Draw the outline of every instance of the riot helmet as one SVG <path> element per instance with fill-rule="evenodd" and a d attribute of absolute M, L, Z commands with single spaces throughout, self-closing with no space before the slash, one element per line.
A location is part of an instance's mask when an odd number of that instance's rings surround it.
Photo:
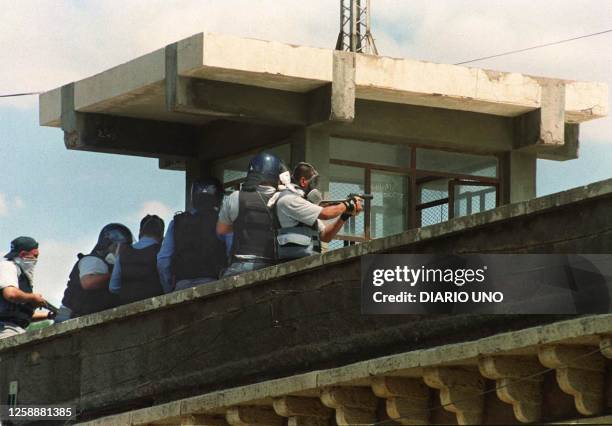
<path fill-rule="evenodd" d="M 222 202 L 224 195 L 224 190 L 220 181 L 215 178 L 207 178 L 203 179 L 197 180 L 192 183 L 190 195 L 191 199 L 192 207 L 197 210 L 217 209 L 218 210 Z"/>
<path fill-rule="evenodd" d="M 280 179 L 280 174 L 287 172 L 287 169 L 281 160 L 275 155 L 270 153 L 262 152 L 251 159 L 247 171 L 247 181 L 251 185 L 268 185 L 277 187 Z"/>
<path fill-rule="evenodd" d="M 110 255 L 116 255 L 121 244 L 132 244 L 133 238 L 131 231 L 124 225 L 117 223 L 112 223 L 103 227 L 99 235 L 97 243 L 93 251 L 106 258 Z M 110 258 L 108 258 L 109 263 L 113 263 Z"/>

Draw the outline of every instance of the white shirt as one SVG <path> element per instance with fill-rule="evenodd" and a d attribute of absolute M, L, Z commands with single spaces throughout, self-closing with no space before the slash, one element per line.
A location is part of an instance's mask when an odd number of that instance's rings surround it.
<path fill-rule="evenodd" d="M 0 290 L 10 286 L 14 287 L 19 288 L 19 284 L 18 282 L 21 271 L 14 262 L 8 260 L 4 260 L 0 262 Z"/>

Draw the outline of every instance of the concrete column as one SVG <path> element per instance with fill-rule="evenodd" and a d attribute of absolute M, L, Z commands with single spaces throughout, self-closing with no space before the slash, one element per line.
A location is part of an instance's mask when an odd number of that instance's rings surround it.
<path fill-rule="evenodd" d="M 502 204 L 506 204 L 529 200 L 536 197 L 536 167 L 537 161 L 536 154 L 516 151 L 512 151 L 502 155 L 500 163 L 500 175 L 502 183 Z"/>
<path fill-rule="evenodd" d="M 306 128 L 297 132 L 290 140 L 291 146 L 292 164 L 292 168 L 300 162 L 307 162 L 311 164 L 316 168 L 320 175 L 319 188 L 326 198 L 329 194 L 329 161 L 330 157 L 329 142 L 329 133 L 319 129 Z"/>

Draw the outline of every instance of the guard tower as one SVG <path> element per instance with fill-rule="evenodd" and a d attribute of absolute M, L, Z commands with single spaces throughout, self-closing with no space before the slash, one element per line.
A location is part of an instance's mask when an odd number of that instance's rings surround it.
<path fill-rule="evenodd" d="M 264 148 L 277 154 L 289 165 L 305 160 L 316 165 L 322 176 L 322 190 L 333 198 L 364 190 L 375 195 L 363 214 L 347 224 L 331 248 L 379 238 L 520 201 L 528 200 L 536 196 L 536 159 L 541 158 L 563 161 L 578 158 L 579 124 L 607 115 L 608 95 L 606 84 L 562 80 L 351 52 L 298 46 L 212 34 L 197 34 L 109 70 L 40 95 L 40 124 L 63 129 L 66 148 L 70 149 L 158 158 L 160 168 L 186 171 L 186 185 L 193 179 L 210 174 L 219 177 L 228 188 L 238 188 L 244 176 L 249 157 Z M 360 2 L 354 1 L 343 19 L 365 30 L 361 37 L 348 43 L 359 51 L 375 50 L 368 27 L 361 24 Z M 341 32 L 339 41 L 344 47 L 347 38 Z"/>

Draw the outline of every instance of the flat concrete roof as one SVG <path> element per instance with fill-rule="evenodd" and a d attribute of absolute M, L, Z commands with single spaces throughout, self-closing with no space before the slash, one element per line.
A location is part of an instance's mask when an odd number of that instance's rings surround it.
<path fill-rule="evenodd" d="M 356 99 L 360 99 L 491 114 L 499 116 L 514 117 L 540 108 L 542 104 L 542 85 L 561 83 L 565 85 L 565 122 L 578 123 L 606 116 L 608 112 L 608 88 L 606 84 L 550 79 L 519 74 L 493 71 L 478 68 L 433 63 L 409 59 L 402 59 L 356 54 L 354 58 Z M 179 76 L 299 93 L 305 93 L 332 83 L 334 79 L 334 50 L 308 47 L 221 35 L 200 33 L 176 43 L 177 53 L 177 71 Z M 166 49 L 162 48 L 123 64 L 74 83 L 74 111 L 96 113 L 164 121 L 203 124 L 216 117 L 180 113 L 166 108 Z M 40 125 L 60 128 L 62 111 L 61 88 L 56 88 L 40 95 Z"/>

